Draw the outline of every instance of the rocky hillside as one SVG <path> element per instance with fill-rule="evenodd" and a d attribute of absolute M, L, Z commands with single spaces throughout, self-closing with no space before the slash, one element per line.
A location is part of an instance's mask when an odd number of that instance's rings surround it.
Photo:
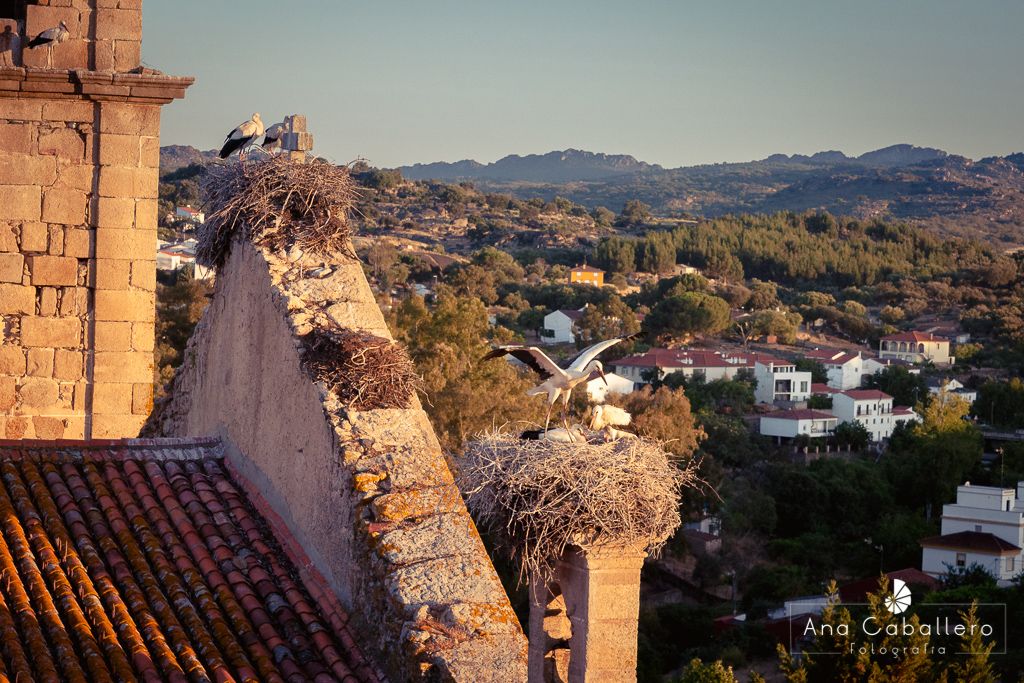
<path fill-rule="evenodd" d="M 403 176 L 415 180 L 437 179 L 449 181 L 470 180 L 517 181 L 553 183 L 610 179 L 632 174 L 664 170 L 659 166 L 639 161 L 629 155 L 613 155 L 569 149 L 564 151 L 555 151 L 540 155 L 510 155 L 488 164 L 467 160 L 451 163 L 440 162 L 402 167 Z"/>

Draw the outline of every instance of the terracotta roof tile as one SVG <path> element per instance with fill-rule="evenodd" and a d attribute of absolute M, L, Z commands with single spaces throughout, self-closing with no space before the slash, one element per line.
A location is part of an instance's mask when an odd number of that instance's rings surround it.
<path fill-rule="evenodd" d="M 825 411 L 810 409 L 794 409 L 779 411 L 762 416 L 762 419 L 768 418 L 794 420 L 837 420 L 836 416 Z"/>
<path fill-rule="evenodd" d="M 919 543 L 922 547 L 941 548 L 978 552 L 983 554 L 1010 555 L 1019 553 L 1021 548 L 998 537 L 991 533 L 985 532 L 963 531 L 955 533 L 921 539 Z"/>
<path fill-rule="evenodd" d="M 260 497 L 229 469 L 210 440 L 135 440 L 122 442 L 0 442 L 0 680 L 32 679 L 46 681 L 237 681 L 378 681 L 381 676 L 364 656 L 347 626 L 348 616 L 283 525 L 268 523 L 259 510 L 268 509 Z"/>
<path fill-rule="evenodd" d="M 847 396 L 856 400 L 879 400 L 892 399 L 892 397 L 886 393 L 876 389 L 853 389 L 842 391 L 836 393 Z"/>
<path fill-rule="evenodd" d="M 948 340 L 929 333 L 917 331 L 903 332 L 885 336 L 881 338 L 884 341 L 911 342 L 947 342 Z"/>

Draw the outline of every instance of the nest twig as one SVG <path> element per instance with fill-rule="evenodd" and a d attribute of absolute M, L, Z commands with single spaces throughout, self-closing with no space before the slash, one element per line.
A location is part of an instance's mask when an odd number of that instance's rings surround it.
<path fill-rule="evenodd" d="M 365 410 L 385 408 L 409 408 L 414 393 L 423 390 L 423 383 L 405 349 L 395 342 L 366 332 L 344 330 L 328 331 L 316 329 L 303 337 L 303 362 L 316 380 L 324 382 L 329 390 L 344 404 L 355 410 Z"/>
<path fill-rule="evenodd" d="M 227 258 L 232 240 L 240 234 L 257 244 L 283 250 L 295 245 L 309 253 L 349 252 L 350 225 L 346 217 L 357 196 L 357 189 L 347 169 L 317 160 L 302 162 L 292 160 L 286 155 L 277 155 L 258 160 L 248 160 L 235 164 L 209 167 L 202 186 L 207 218 L 198 233 L 197 259 L 204 264 L 220 267 Z"/>
<path fill-rule="evenodd" d="M 697 486 L 696 465 L 692 460 L 685 465 L 671 459 L 658 443 L 647 439 L 624 439 L 608 443 L 566 443 L 524 440 L 496 429 L 469 443 L 459 469 L 459 486 L 478 522 L 496 534 L 505 551 L 518 565 L 520 582 L 536 575 L 549 580 L 558 560 L 568 546 L 592 547 L 605 544 L 633 545 L 655 554 L 680 525 L 679 502 L 683 488 Z"/>

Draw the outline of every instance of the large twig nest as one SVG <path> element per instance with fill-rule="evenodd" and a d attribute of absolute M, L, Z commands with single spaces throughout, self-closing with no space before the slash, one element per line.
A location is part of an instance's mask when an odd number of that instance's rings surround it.
<path fill-rule="evenodd" d="M 496 430 L 469 443 L 459 467 L 459 485 L 477 521 L 496 535 L 505 552 L 519 565 L 521 581 L 533 575 L 550 578 L 556 562 L 568 546 L 593 547 L 606 544 L 635 546 L 655 554 L 680 525 L 679 503 L 683 488 L 697 485 L 696 464 L 692 461 L 685 465 L 672 459 L 657 442 L 645 439 L 624 439 L 608 443 L 564 443 L 524 440 Z"/>
<path fill-rule="evenodd" d="M 355 410 L 366 410 L 388 408 L 409 408 L 414 392 L 423 390 L 423 383 L 405 349 L 396 342 L 365 332 L 342 330 L 330 331 L 315 329 L 302 338 L 303 348 L 302 356 L 304 365 L 317 381 L 321 381 L 345 405 Z"/>
<path fill-rule="evenodd" d="M 347 169 L 317 160 L 303 162 L 292 160 L 286 155 L 276 155 L 257 160 L 248 160 L 236 164 L 211 166 L 206 173 L 202 188 L 208 218 L 198 231 L 197 260 L 206 265 L 221 266 L 227 258 L 232 240 L 239 236 L 276 250 L 285 250 L 294 245 L 309 253 L 347 252 L 350 227 L 347 216 L 358 193 Z"/>

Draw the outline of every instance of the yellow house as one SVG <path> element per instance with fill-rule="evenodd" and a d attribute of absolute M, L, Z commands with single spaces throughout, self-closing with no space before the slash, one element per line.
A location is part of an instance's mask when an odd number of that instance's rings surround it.
<path fill-rule="evenodd" d="M 894 358 L 914 363 L 921 363 L 929 361 L 937 365 L 947 365 L 953 363 L 955 359 L 950 356 L 950 344 L 949 340 L 930 333 L 915 331 L 887 335 L 880 340 L 879 357 L 883 359 L 888 358 Z"/>
<path fill-rule="evenodd" d="M 570 284 L 577 283 L 594 285 L 595 286 L 603 286 L 604 282 L 604 271 L 584 264 L 574 267 L 570 272 Z"/>

